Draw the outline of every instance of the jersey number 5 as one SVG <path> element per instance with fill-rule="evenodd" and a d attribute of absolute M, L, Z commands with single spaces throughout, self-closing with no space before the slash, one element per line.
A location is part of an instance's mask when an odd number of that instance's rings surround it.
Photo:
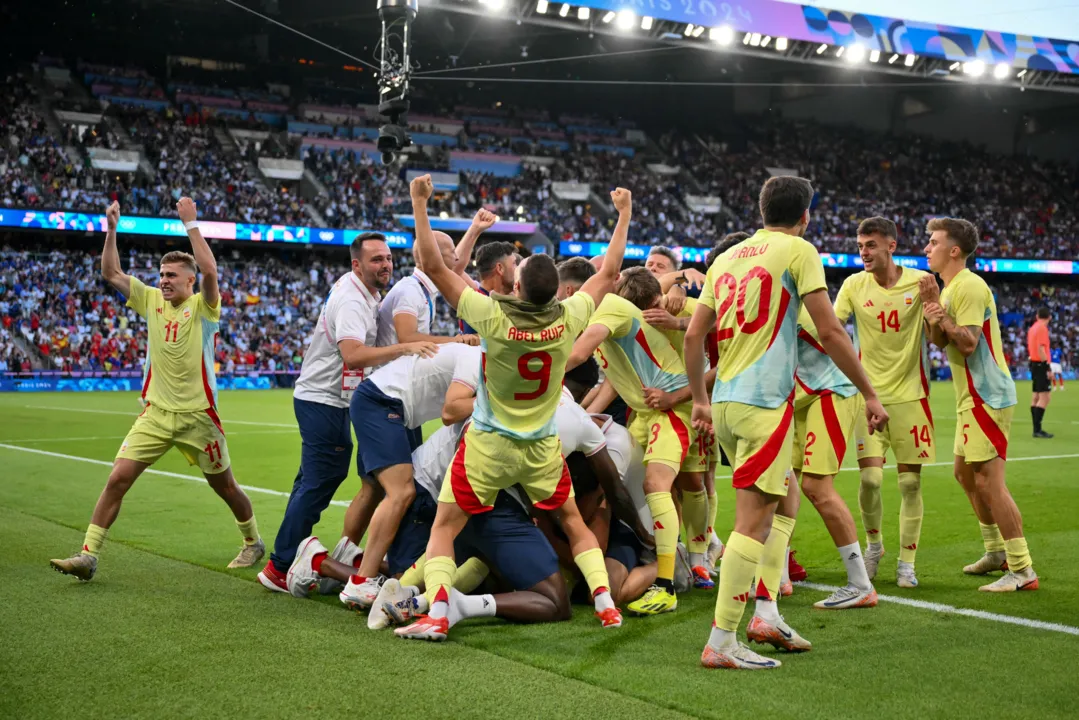
<path fill-rule="evenodd" d="M 755 266 L 743 277 L 740 284 L 732 274 L 726 272 L 717 279 L 714 288 L 714 296 L 719 298 L 721 287 L 727 291 L 717 310 L 717 342 L 731 339 L 734 335 L 734 328 L 720 328 L 718 324 L 737 298 L 736 319 L 739 330 L 747 334 L 757 333 L 767 322 L 769 314 L 773 281 L 772 277 L 763 266 Z M 758 304 L 755 316 L 748 320 L 745 313 L 746 298 L 749 285 L 755 279 L 760 282 Z"/>
<path fill-rule="evenodd" d="M 527 392 L 519 392 L 514 394 L 514 400 L 533 400 L 545 395 L 550 382 L 550 375 L 553 361 L 551 355 L 544 351 L 535 351 L 520 356 L 518 362 L 518 372 L 522 379 L 532 381 L 538 381 L 539 385 L 535 390 Z M 529 365 L 533 360 L 537 360 L 541 363 L 538 368 L 534 369 Z"/>

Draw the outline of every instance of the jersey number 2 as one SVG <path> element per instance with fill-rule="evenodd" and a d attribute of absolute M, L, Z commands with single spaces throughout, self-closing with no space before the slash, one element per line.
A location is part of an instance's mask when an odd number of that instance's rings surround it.
<path fill-rule="evenodd" d="M 550 375 L 553 361 L 551 355 L 544 351 L 535 351 L 520 356 L 518 363 L 518 373 L 523 380 L 538 381 L 539 385 L 535 390 L 527 392 L 519 392 L 514 394 L 514 400 L 534 400 L 545 394 L 550 382 Z M 540 366 L 535 369 L 530 368 L 530 362 L 534 360 L 540 360 Z"/>

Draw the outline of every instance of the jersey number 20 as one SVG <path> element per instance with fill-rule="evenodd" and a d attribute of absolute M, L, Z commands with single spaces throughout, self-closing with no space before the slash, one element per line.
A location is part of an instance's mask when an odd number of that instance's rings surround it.
<path fill-rule="evenodd" d="M 768 321 L 773 281 L 772 277 L 763 266 L 755 266 L 743 277 L 740 283 L 731 273 L 725 273 L 717 278 L 714 290 L 717 299 L 720 294 L 721 286 L 725 289 L 727 294 L 719 305 L 717 311 L 717 319 L 721 319 L 737 298 L 736 319 L 739 330 L 747 334 L 757 333 Z M 746 319 L 745 306 L 748 286 L 755 279 L 760 282 L 757 312 L 752 319 Z M 717 328 L 717 341 L 723 341 L 734 337 L 734 328 Z"/>

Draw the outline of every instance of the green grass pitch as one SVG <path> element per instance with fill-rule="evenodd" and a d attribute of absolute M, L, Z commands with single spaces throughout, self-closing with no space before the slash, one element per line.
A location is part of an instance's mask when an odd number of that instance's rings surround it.
<path fill-rule="evenodd" d="M 894 584 L 899 505 L 894 470 L 885 470 L 885 557 L 876 587 L 883 596 L 936 603 L 928 608 L 883 601 L 877 609 L 828 613 L 810 607 L 824 593 L 802 587 L 780 605 L 789 622 L 815 644 L 812 653 L 786 657 L 783 669 L 762 674 L 702 670 L 697 664 L 713 612 L 713 592 L 686 593 L 672 616 L 629 620 L 620 631 L 602 631 L 584 606 L 569 623 L 520 627 L 495 620 L 463 623 L 443 645 L 401 642 L 387 632 L 375 633 L 331 597 L 303 601 L 265 591 L 254 581 L 257 570 L 225 571 L 240 541 L 229 511 L 175 452 L 168 455 L 135 485 L 113 527 L 95 580 L 87 585 L 53 573 L 47 560 L 76 550 L 116 449 L 138 410 L 134 394 L 6 394 L 0 402 L 0 717 L 274 717 L 402 714 L 447 717 L 642 717 L 957 718 L 1074 716 L 1076 679 L 1069 658 L 1079 647 L 1079 584 L 1069 575 L 1079 542 L 1079 386 L 1053 395 L 1046 426 L 1057 438 L 1039 442 L 1030 438 L 1029 383 L 1022 383 L 1009 447 L 1008 482 L 1022 511 L 1042 590 L 1002 596 L 978 593 L 979 580 L 960 573 L 982 550 L 977 523 L 950 470 L 955 411 L 950 384 L 934 385 L 939 465 L 924 469 L 925 523 L 917 560 L 921 588 L 901 591 Z M 262 534 L 272 544 L 296 470 L 300 450 L 288 391 L 223 393 L 220 403 L 236 475 L 242 484 L 276 492 L 251 492 Z M 813 582 L 835 586 L 846 580 L 834 548 L 812 506 L 804 503 L 793 543 Z M 332 545 L 340 530 L 344 507 L 333 505 L 315 530 Z M 723 537 L 731 530 L 733 490 L 721 478 L 719 529 Z M 843 472 L 837 482 L 856 516 L 857 472 Z M 346 503 L 359 488 L 353 475 L 336 498 Z M 1000 618 L 941 612 L 941 606 L 993 613 Z M 1015 618 L 1056 624 L 1054 629 L 1002 621 Z"/>

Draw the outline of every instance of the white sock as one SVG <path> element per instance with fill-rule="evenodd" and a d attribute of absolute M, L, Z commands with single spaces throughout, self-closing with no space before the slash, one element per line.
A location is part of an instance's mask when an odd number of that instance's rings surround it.
<path fill-rule="evenodd" d="M 604 590 L 603 592 L 597 593 L 594 597 L 595 608 L 596 612 L 601 612 L 609 608 L 615 607 L 612 596 L 609 591 Z"/>
<path fill-rule="evenodd" d="M 495 616 L 496 604 L 493 595 L 488 594 L 482 595 L 466 595 L 451 588 L 448 620 L 451 627 L 461 620 L 469 618 L 488 616 Z"/>
<path fill-rule="evenodd" d="M 867 544 L 867 550 L 872 549 L 879 553 L 883 548 L 882 542 L 878 542 L 872 543 L 873 542 Z"/>
<path fill-rule="evenodd" d="M 789 574 L 789 570 L 790 548 L 788 547 L 786 551 L 785 558 L 782 569 L 781 578 L 781 586 L 788 584 L 791 582 Z"/>
<path fill-rule="evenodd" d="M 757 598 L 756 601 L 755 615 L 760 617 L 766 621 L 773 624 L 778 622 L 780 618 L 776 601 Z"/>
<path fill-rule="evenodd" d="M 449 602 L 441 601 L 437 601 L 432 603 L 427 614 L 433 618 L 444 618 L 448 616 L 450 608 Z"/>
<path fill-rule="evenodd" d="M 408 593 L 411 597 L 415 597 L 421 594 L 421 592 L 418 586 L 402 586 L 402 589 Z"/>
<path fill-rule="evenodd" d="M 873 588 L 867 574 L 859 544 L 856 540 L 854 543 L 837 548 L 839 554 L 847 572 L 849 584 L 866 591 Z"/>
<path fill-rule="evenodd" d="M 705 553 L 697 553 L 689 552 L 689 562 L 691 567 L 703 567 L 705 564 Z"/>
<path fill-rule="evenodd" d="M 730 631 L 722 630 L 714 626 L 712 627 L 709 639 L 708 644 L 715 649 L 720 650 L 734 646 L 737 644 L 736 632 Z"/>

